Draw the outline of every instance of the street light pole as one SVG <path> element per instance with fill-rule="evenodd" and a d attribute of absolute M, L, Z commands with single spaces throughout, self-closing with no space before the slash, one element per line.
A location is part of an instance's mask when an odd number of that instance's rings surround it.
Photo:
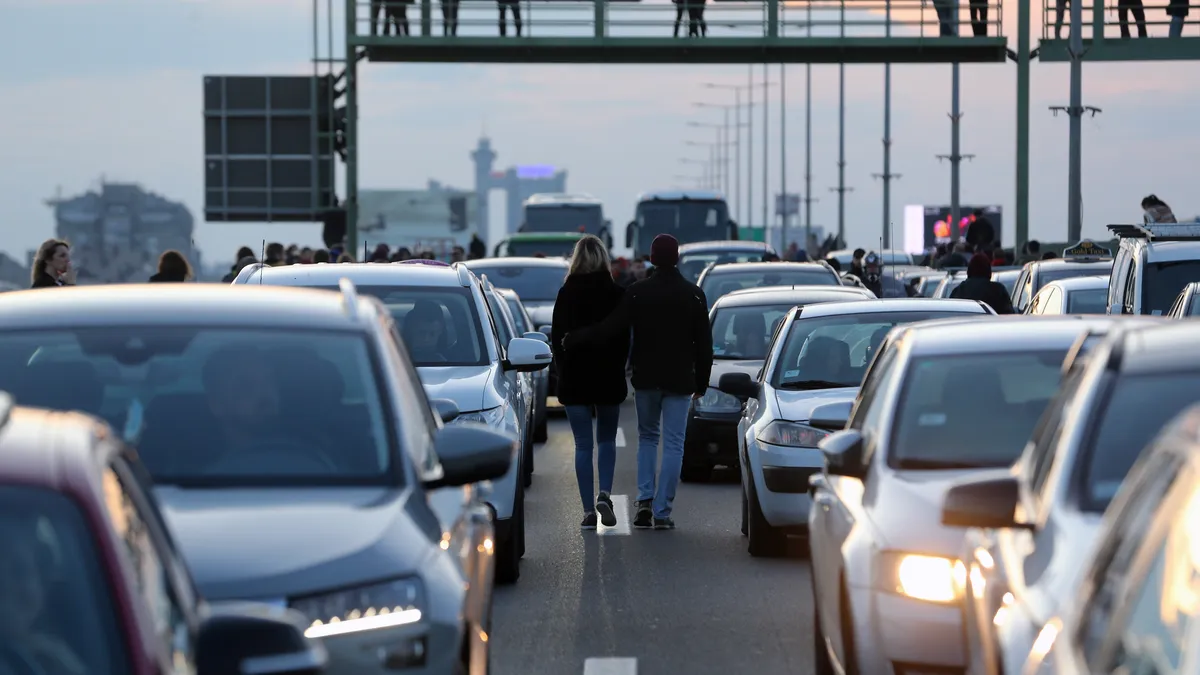
<path fill-rule="evenodd" d="M 780 129 L 781 193 L 782 197 L 780 242 L 782 251 L 786 251 L 788 247 L 787 234 L 790 201 L 788 193 L 787 178 L 786 122 L 787 103 L 786 94 L 786 64 L 780 63 Z"/>
<path fill-rule="evenodd" d="M 890 183 L 892 179 L 900 179 L 900 174 L 891 174 L 890 163 L 890 150 L 892 142 L 890 133 L 891 111 L 891 77 L 890 64 L 885 64 L 885 84 L 884 91 L 885 103 L 884 108 L 883 173 L 873 175 L 883 181 L 883 197 L 882 248 L 887 249 L 892 248 L 890 220 Z"/>
<path fill-rule="evenodd" d="M 763 64 L 763 80 L 762 84 L 763 94 L 763 211 L 764 242 L 767 238 L 767 234 L 771 220 L 769 214 L 770 197 L 769 180 L 769 119 L 768 90 L 768 69 L 767 64 Z"/>
<path fill-rule="evenodd" d="M 748 110 L 747 145 L 747 197 L 749 206 L 747 226 L 752 222 L 753 208 L 753 135 L 754 91 L 753 64 L 749 64 L 748 69 L 748 78 L 746 87 L 748 92 L 748 100 L 747 104 Z"/>

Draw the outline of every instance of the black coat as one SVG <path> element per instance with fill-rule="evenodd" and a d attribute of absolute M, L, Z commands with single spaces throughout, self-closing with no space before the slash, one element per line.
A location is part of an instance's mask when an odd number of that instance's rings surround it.
<path fill-rule="evenodd" d="M 53 276 L 45 272 L 41 272 L 32 280 L 31 288 L 37 288 L 58 287 L 61 285 L 70 285 L 68 284 L 59 284 Z"/>
<path fill-rule="evenodd" d="M 557 395 L 562 405 L 616 405 L 625 400 L 628 394 L 626 379 L 626 365 L 629 353 L 629 335 L 627 331 L 578 351 L 566 352 L 562 346 L 562 338 L 570 332 L 600 323 L 616 309 L 626 290 L 615 283 L 607 270 L 594 273 L 568 276 L 558 293 L 553 312 L 551 342 L 558 382 Z"/>
<path fill-rule="evenodd" d="M 683 277 L 677 268 L 656 266 L 653 274 L 629 287 L 617 309 L 601 325 L 572 332 L 564 338 L 564 349 L 586 354 L 593 344 L 601 343 L 632 330 L 633 334 L 632 363 L 633 370 L 632 383 L 636 390 L 660 390 L 670 394 L 683 395 L 702 394 L 707 390 L 713 362 L 712 338 L 708 318 L 708 305 L 703 291 Z"/>
<path fill-rule="evenodd" d="M 149 282 L 153 283 L 156 282 L 186 282 L 186 276 L 168 272 L 159 272 L 149 277 Z"/>
<path fill-rule="evenodd" d="M 1003 284 L 981 277 L 967 278 L 951 292 L 951 298 L 974 300 L 985 302 L 998 314 L 1013 314 L 1014 310 L 1007 290 Z"/>

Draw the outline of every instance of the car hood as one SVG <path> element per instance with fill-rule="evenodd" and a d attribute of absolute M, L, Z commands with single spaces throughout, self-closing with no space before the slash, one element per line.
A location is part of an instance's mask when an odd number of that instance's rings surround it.
<path fill-rule="evenodd" d="M 748 374 L 754 379 L 758 379 L 758 374 L 763 366 L 764 360 L 745 360 L 723 359 L 714 359 L 710 377 L 709 387 L 717 388 L 721 376 L 728 373 L 732 373 L 743 372 Z"/>
<path fill-rule="evenodd" d="M 855 400 L 859 391 L 859 387 L 847 387 L 830 389 L 801 391 L 776 389 L 775 394 L 780 418 L 790 421 L 797 421 L 801 422 L 809 420 L 814 409 L 822 405 L 830 403 L 851 402 Z"/>
<path fill-rule="evenodd" d="M 492 366 L 428 366 L 416 368 L 429 399 L 448 399 L 455 402 L 461 412 L 472 412 L 484 409 L 485 392 L 492 374 Z"/>
<path fill-rule="evenodd" d="M 423 529 L 407 510 L 413 491 L 389 488 L 186 489 L 163 485 L 154 490 L 166 519 L 202 595 L 211 600 L 280 599 L 414 573 L 435 548 L 432 542 L 439 536 L 436 523 L 426 523 Z"/>
<path fill-rule="evenodd" d="M 900 547 L 913 552 L 957 558 L 961 552 L 965 529 L 941 525 L 941 516 L 945 494 L 954 483 L 979 472 L 981 470 L 942 470 L 938 471 L 908 471 L 896 473 L 881 474 L 881 480 L 870 482 L 865 499 L 870 519 L 876 526 L 883 542 L 890 548 Z"/>
<path fill-rule="evenodd" d="M 534 323 L 534 329 L 537 330 L 542 326 L 552 324 L 553 311 L 555 303 L 552 301 L 525 301 L 524 304 Z"/>

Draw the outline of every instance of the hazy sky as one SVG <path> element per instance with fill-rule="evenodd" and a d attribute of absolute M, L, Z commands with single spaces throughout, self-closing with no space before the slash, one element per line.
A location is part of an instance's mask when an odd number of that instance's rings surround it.
<path fill-rule="evenodd" d="M 0 128 L 4 180 L 0 184 L 1 250 L 20 256 L 54 231 L 52 211 L 42 203 L 60 188 L 67 196 L 84 191 L 101 177 L 132 181 L 189 205 L 198 222 L 196 241 L 210 260 L 228 258 L 236 247 L 265 239 L 319 245 L 319 226 L 202 223 L 202 75 L 311 73 L 311 0 L 0 0 L 0 87 L 4 92 Z M 367 64 L 361 71 L 362 188 L 421 188 L 429 177 L 466 188 L 473 182 L 469 154 L 485 126 L 499 155 L 498 167 L 540 162 L 568 168 L 570 190 L 596 194 L 617 224 L 629 220 L 638 191 L 677 185 L 676 175 L 694 173 L 680 158 L 706 155 L 686 142 L 712 140 L 711 131 L 687 126 L 687 121 L 716 122 L 720 112 L 694 108 L 694 102 L 732 103 L 732 93 L 704 89 L 705 82 L 746 83 L 748 66 L 512 66 Z M 1084 122 L 1084 234 L 1103 237 L 1105 223 L 1140 220 L 1139 198 L 1155 191 L 1183 218 L 1200 213 L 1193 158 L 1200 155 L 1198 64 L 1150 62 L 1085 67 L 1084 102 L 1105 112 Z M 892 170 L 903 177 L 892 185 L 891 216 L 899 229 L 905 204 L 949 203 L 949 166 L 934 157 L 950 150 L 950 65 L 893 67 Z M 962 66 L 962 151 L 976 156 L 962 168 L 962 202 L 1003 204 L 1006 241 L 1011 241 L 1015 190 L 1015 66 L 1011 63 Z M 881 232 L 881 184 L 870 175 L 882 172 L 883 66 L 848 66 L 847 71 L 846 160 L 846 224 L 851 244 L 870 245 Z M 1068 103 L 1067 65 L 1033 64 L 1031 235 L 1044 240 L 1065 239 L 1068 119 L 1047 109 Z M 836 228 L 837 132 L 837 66 L 813 66 L 813 222 Z M 789 190 L 804 191 L 804 66 L 787 68 L 787 157 Z M 780 191 L 779 102 L 777 90 L 770 94 L 770 192 Z M 755 193 L 762 197 L 761 107 L 755 119 Z M 1015 3 L 1005 11 L 1006 33 L 1015 34 Z M 1162 20 L 1161 10 L 1150 9 L 1150 20 Z"/>

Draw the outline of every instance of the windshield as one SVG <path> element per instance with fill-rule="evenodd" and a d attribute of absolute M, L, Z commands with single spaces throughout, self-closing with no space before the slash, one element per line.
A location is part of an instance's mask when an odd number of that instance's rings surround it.
<path fill-rule="evenodd" d="M 533 331 L 533 328 L 526 323 L 525 318 L 520 302 L 517 299 L 505 298 L 518 335 Z"/>
<path fill-rule="evenodd" d="M 839 286 L 841 281 L 826 269 L 820 267 L 806 268 L 798 268 L 778 265 L 776 269 L 768 269 L 740 272 L 720 272 L 718 267 L 710 271 L 703 280 L 702 290 L 705 294 L 710 307 L 721 297 L 729 293 L 747 288 L 781 286 L 806 285 Z"/>
<path fill-rule="evenodd" d="M 526 206 L 524 210 L 524 225 L 521 231 L 526 232 L 578 232 L 582 226 L 584 232 L 595 235 L 599 234 L 603 225 L 602 208 L 597 204 L 562 204 L 550 206 Z"/>
<path fill-rule="evenodd" d="M 1011 294 L 1015 284 L 1018 275 L 1014 273 L 996 273 L 992 275 L 992 280 L 1002 284 L 1005 288 L 1007 294 Z"/>
<path fill-rule="evenodd" d="M 943 277 L 927 277 L 921 280 L 919 288 L 919 295 L 922 297 L 933 298 L 940 284 Z"/>
<path fill-rule="evenodd" d="M 487 365 L 490 361 L 482 340 L 481 326 L 470 290 L 458 287 L 376 286 L 358 286 L 357 293 L 377 298 L 386 305 L 400 331 L 415 366 L 472 366 Z M 323 288 L 336 291 L 336 286 Z"/>
<path fill-rule="evenodd" d="M 764 251 L 749 251 L 745 250 L 731 251 L 721 251 L 710 250 L 702 252 L 690 253 L 682 255 L 678 263 L 678 268 L 683 276 L 693 283 L 698 279 L 701 273 L 709 264 L 716 263 L 722 264 L 733 263 L 759 262 L 763 260 Z"/>
<path fill-rule="evenodd" d="M 780 304 L 730 308 L 716 310 L 712 320 L 712 334 L 714 358 L 723 359 L 765 360 L 768 345 L 777 327 L 795 304 Z"/>
<path fill-rule="evenodd" d="M 372 351 L 364 335 L 301 329 L 283 330 L 161 326 L 134 326 L 0 333 L 0 379 L 18 401 L 31 406 L 89 412 L 105 419 L 133 443 L 156 482 L 200 486 L 358 485 L 395 484 L 388 422 L 376 374 Z"/>
<path fill-rule="evenodd" d="M 481 276 L 485 274 L 494 287 L 514 290 L 524 302 L 554 302 L 567 274 L 565 267 L 529 266 L 471 265 L 470 267 L 474 273 Z"/>
<path fill-rule="evenodd" d="M 1068 293 L 1068 306 L 1066 314 L 1107 314 L 1108 289 L 1101 288 L 1099 289 L 1077 290 Z"/>
<path fill-rule="evenodd" d="M 1167 422 L 1200 398 L 1200 379 L 1195 372 L 1130 375 L 1122 376 L 1114 383 L 1107 403 L 1093 413 L 1092 418 L 1099 423 L 1090 440 L 1092 447 L 1084 456 L 1082 509 L 1099 514 L 1107 508 L 1136 459 Z"/>
<path fill-rule="evenodd" d="M 1142 291 L 1143 295 L 1141 313 L 1159 315 L 1166 314 L 1182 290 L 1189 282 L 1200 281 L 1200 260 L 1184 260 L 1171 262 L 1149 263 L 1145 265 L 1142 280 Z"/>
<path fill-rule="evenodd" d="M 505 241 L 502 249 L 504 253 L 502 257 L 571 257 L 578 239 L 564 238 L 543 240 L 528 240 L 510 239 Z"/>
<path fill-rule="evenodd" d="M 122 625 L 103 566 L 83 513 L 71 499 L 57 492 L 33 487 L 0 486 L 0 607 L 0 673 L 84 673 L 88 675 L 123 675 L 132 671 L 127 662 L 123 638 L 117 628 Z"/>
<path fill-rule="evenodd" d="M 730 234 L 728 208 L 724 201 L 712 200 L 702 201 L 691 200 L 687 201 L 650 201 L 638 203 L 635 218 L 639 227 L 635 247 L 637 251 L 647 252 L 654 237 L 664 233 L 673 235 L 681 244 L 728 239 Z"/>
<path fill-rule="evenodd" d="M 916 357 L 910 363 L 895 411 L 894 433 L 887 463 L 893 468 L 914 470 L 1001 467 L 1011 465 L 1019 457 L 1040 417 L 1059 387 L 1062 365 L 1067 349 L 1032 352 L 991 353 L 948 356 Z"/>
<path fill-rule="evenodd" d="M 932 319 L 965 316 L 963 312 L 928 311 L 870 312 L 797 319 L 789 331 L 780 357 L 772 374 L 772 387 L 801 390 L 859 386 L 865 371 L 888 332 L 897 325 Z"/>

